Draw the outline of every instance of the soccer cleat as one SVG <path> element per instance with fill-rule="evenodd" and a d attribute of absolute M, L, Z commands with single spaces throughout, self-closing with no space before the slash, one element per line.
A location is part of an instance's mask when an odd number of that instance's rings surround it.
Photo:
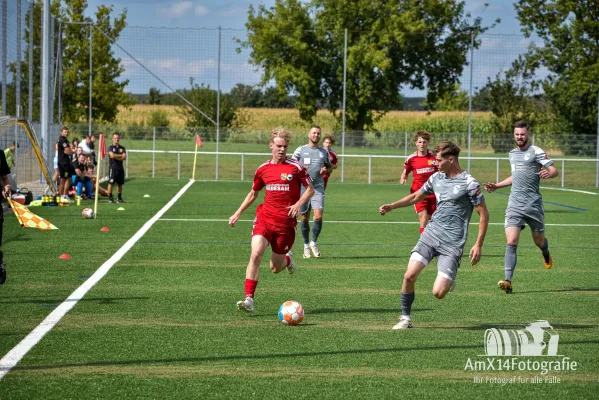
<path fill-rule="evenodd" d="M 253 298 L 249 297 L 245 297 L 247 298 L 243 301 L 239 301 L 237 302 L 237 306 L 239 310 L 245 311 L 250 313 L 254 311 L 254 302 Z"/>
<path fill-rule="evenodd" d="M 306 247 L 304 249 L 303 258 L 311 258 L 311 255 L 310 248 Z"/>
<path fill-rule="evenodd" d="M 512 286 L 510 281 L 506 280 L 501 280 L 498 282 L 498 286 L 501 290 L 505 291 L 506 294 L 511 294 L 512 292 Z"/>
<path fill-rule="evenodd" d="M 297 268 L 292 256 L 292 252 L 290 250 L 287 254 L 288 257 L 289 255 L 290 260 L 289 265 L 285 268 L 287 268 L 289 274 L 294 274 Z"/>
<path fill-rule="evenodd" d="M 312 244 L 311 243 L 310 248 L 314 257 L 316 258 L 320 258 L 321 255 L 319 250 L 316 244 Z"/>
<path fill-rule="evenodd" d="M 408 319 L 404 318 L 405 319 L 400 319 L 400 321 L 395 325 L 394 325 L 392 329 L 394 330 L 405 329 L 413 328 L 412 321 Z"/>
<path fill-rule="evenodd" d="M 2 261 L 0 264 L 0 285 L 5 283 L 7 274 L 6 275 L 6 270 L 5 265 Z"/>
<path fill-rule="evenodd" d="M 119 203 L 125 203 L 125 202 L 122 198 L 118 198 L 116 202 Z"/>
<path fill-rule="evenodd" d="M 551 269 L 553 264 L 552 258 L 553 257 L 549 256 L 549 259 L 547 263 L 543 257 L 543 263 L 545 268 L 547 269 Z"/>
<path fill-rule="evenodd" d="M 109 203 L 115 203 L 115 200 L 111 197 L 109 197 L 108 202 Z"/>

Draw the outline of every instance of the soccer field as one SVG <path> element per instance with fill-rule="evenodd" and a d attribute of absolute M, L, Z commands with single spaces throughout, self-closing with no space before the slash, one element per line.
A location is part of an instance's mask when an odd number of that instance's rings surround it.
<path fill-rule="evenodd" d="M 21 360 L 0 382 L 0 399 L 138 398 L 303 398 L 312 399 L 455 398 L 474 399 L 500 395 L 515 398 L 596 398 L 599 384 L 599 193 L 594 187 L 577 191 L 543 190 L 548 239 L 555 266 L 550 271 L 543 268 L 541 253 L 533 244 L 528 227 L 521 235 L 513 295 L 506 295 L 495 286 L 503 276 L 504 241 L 503 222 L 509 189 L 485 195 L 491 218 L 481 262 L 471 267 L 466 256 L 478 232 L 478 216 L 474 213 L 456 290 L 440 301 L 430 294 L 437 269 L 434 261 L 419 276 L 412 313 L 414 330 L 391 331 L 400 314 L 399 291 L 410 251 L 418 238 L 417 218 L 412 209 L 396 210 L 382 218 L 377 207 L 407 195 L 409 187 L 395 184 L 330 184 L 327 193 L 323 229 L 319 241 L 321 259 L 301 259 L 302 241 L 299 231 L 294 249 L 298 272 L 273 275 L 267 265 L 270 249 L 264 257 L 256 297 L 256 312 L 250 315 L 237 311 L 235 303 L 244 297 L 245 270 L 250 252 L 249 240 L 256 202 L 233 229 L 226 222 L 250 189 L 250 182 L 195 182 L 182 192 L 187 180 L 130 179 L 124 187 L 125 211 L 117 211 L 118 204 L 101 203 L 97 220 L 84 220 L 79 214 L 91 201 L 66 208 L 31 208 L 60 228 L 56 231 L 43 232 L 21 229 L 13 216 L 6 215 L 4 249 L 9 279 L 0 289 L 0 357 L 6 356 L 52 312 L 75 305 Z M 495 329 L 520 331 L 536 320 L 547 320 L 559 338 L 557 356 L 485 356 L 485 331 Z M 286 327 L 277 320 L 278 305 L 291 298 L 304 304 L 305 321 L 297 327 Z M 109 272 L 80 299 L 69 296 L 104 266 Z M 554 370 L 557 361 L 571 370 Z M 57 259 L 63 252 L 72 255 L 70 260 Z M 539 366 L 552 364 L 551 371 L 544 373 Z M 99 232 L 106 225 L 111 232 Z"/>

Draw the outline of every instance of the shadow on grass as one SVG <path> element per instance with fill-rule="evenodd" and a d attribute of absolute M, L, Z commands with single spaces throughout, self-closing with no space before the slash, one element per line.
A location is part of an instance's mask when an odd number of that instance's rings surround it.
<path fill-rule="evenodd" d="M 297 353 L 288 352 L 286 353 L 264 354 L 248 354 L 217 356 L 196 357 L 180 358 L 145 359 L 114 361 L 102 361 L 85 363 L 57 364 L 21 366 L 14 367 L 13 370 L 18 371 L 59 369 L 63 368 L 84 367 L 114 366 L 170 364 L 175 363 L 207 363 L 240 360 L 255 360 L 288 359 L 291 357 L 319 357 L 346 355 L 352 356 L 374 354 L 415 352 L 422 351 L 435 351 L 469 349 L 480 350 L 482 346 L 478 343 L 469 345 L 429 346 L 376 348 L 370 349 L 353 349 L 333 351 L 320 351 Z M 560 341 L 559 345 L 568 344 L 598 344 L 599 340 L 588 340 L 584 341 Z"/>
<path fill-rule="evenodd" d="M 310 310 L 310 314 L 324 314 L 333 313 L 337 314 L 350 313 L 396 313 L 400 312 L 400 308 L 391 308 L 387 309 L 379 308 L 360 308 L 352 309 L 330 308 L 322 308 L 318 309 Z M 428 311 L 432 311 L 434 309 L 426 308 L 421 309 L 412 309 L 416 312 Z"/>
<path fill-rule="evenodd" d="M 532 293 L 549 293 L 572 292 L 599 292 L 599 288 L 585 288 L 576 287 L 572 288 L 561 289 L 545 290 L 541 290 L 519 291 L 515 291 L 511 294 L 514 295 Z"/>
<path fill-rule="evenodd" d="M 37 304 L 45 306 L 58 305 L 64 302 L 98 302 L 98 304 L 114 304 L 119 301 L 126 300 L 149 300 L 149 297 L 134 297 L 112 298 L 84 298 L 82 299 L 53 299 L 25 300 L 21 300 L 7 301 L 1 300 L 0 303 L 5 304 Z M 34 297 L 32 296 L 26 296 L 29 297 Z"/>

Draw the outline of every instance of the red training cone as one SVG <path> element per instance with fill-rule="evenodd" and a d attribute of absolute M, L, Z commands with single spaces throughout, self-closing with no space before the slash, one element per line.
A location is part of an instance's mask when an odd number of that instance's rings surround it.
<path fill-rule="evenodd" d="M 111 230 L 107 227 L 103 227 L 99 230 L 101 231 L 104 232 L 108 232 Z"/>
<path fill-rule="evenodd" d="M 59 255 L 59 259 L 71 259 L 71 256 L 70 255 L 65 253 L 66 254 L 62 254 L 60 257 Z"/>

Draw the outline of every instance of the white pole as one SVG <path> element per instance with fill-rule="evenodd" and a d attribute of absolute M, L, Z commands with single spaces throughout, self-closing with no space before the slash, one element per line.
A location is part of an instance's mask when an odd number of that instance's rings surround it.
<path fill-rule="evenodd" d="M 91 135 L 92 133 L 92 96 L 93 72 L 92 68 L 93 68 L 92 58 L 93 50 L 93 26 L 90 22 L 89 28 L 90 26 L 89 41 L 89 69 L 90 67 L 89 76 L 89 130 L 88 134 Z"/>
<path fill-rule="evenodd" d="M 469 103 L 468 126 L 468 156 L 467 171 L 470 172 L 471 143 L 472 118 L 472 102 L 473 92 L 472 94 L 473 86 L 473 62 L 474 40 L 474 34 L 475 33 L 471 32 L 471 41 L 470 64 L 470 71 L 469 94 Z"/>
<path fill-rule="evenodd" d="M 217 104 L 216 127 L 216 172 L 215 174 L 217 182 L 218 180 L 219 158 L 219 142 L 220 120 L 220 89 L 221 67 L 221 28 L 219 25 L 218 36 L 218 57 L 217 80 Z"/>
<path fill-rule="evenodd" d="M 49 143 L 49 115 L 50 75 L 51 71 L 50 60 L 50 0 L 43 0 L 42 29 L 42 66 L 41 105 L 41 132 L 42 140 L 45 145 L 45 154 L 48 155 Z"/>
<path fill-rule="evenodd" d="M 344 182 L 344 178 L 345 142 L 345 136 L 346 114 L 346 95 L 347 73 L 347 50 L 348 32 L 346 27 L 344 34 L 344 55 L 343 78 L 343 102 L 342 107 L 343 107 L 342 130 L 342 138 L 341 161 L 341 182 Z"/>

